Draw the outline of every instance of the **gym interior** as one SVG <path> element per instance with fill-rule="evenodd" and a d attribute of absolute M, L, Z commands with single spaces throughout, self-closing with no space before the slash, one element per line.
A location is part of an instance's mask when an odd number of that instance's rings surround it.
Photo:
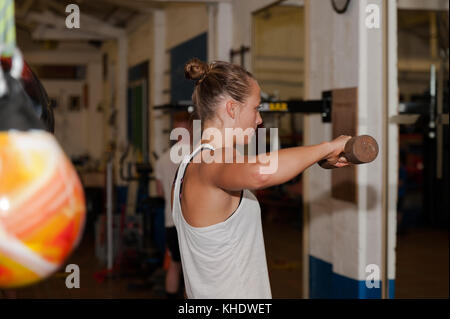
<path fill-rule="evenodd" d="M 14 69 L 14 58 L 20 54 L 44 93 L 41 99 L 54 115 L 53 137 L 71 163 L 82 186 L 82 194 L 76 195 L 86 209 L 77 241 L 56 269 L 25 285 L 8 287 L 8 273 L 24 273 L 22 259 L 8 262 L 8 253 L 15 249 L 8 233 L 8 184 L 0 184 L 0 242 L 0 299 L 95 298 L 133 298 L 166 299 L 165 278 L 172 261 L 166 243 L 164 218 L 165 200 L 158 192 L 155 171 L 157 161 L 174 143 L 171 133 L 178 118 L 190 117 L 196 111 L 191 99 L 193 84 L 184 79 L 183 65 L 193 57 L 210 62 L 218 60 L 241 65 L 253 74 L 261 88 L 263 128 L 278 128 L 277 140 L 266 143 L 270 151 L 297 146 L 317 144 L 343 134 L 354 136 L 370 135 L 378 142 L 378 155 L 372 162 L 341 169 L 325 169 L 315 164 L 287 183 L 253 192 L 259 201 L 272 296 L 276 299 L 351 298 L 365 299 L 448 298 L 449 294 L 449 135 L 448 130 L 449 2 L 436 0 L 128 0 L 1 0 L 0 5 L 0 44 L 12 44 L 20 50 L 5 56 L 7 46 L 2 46 L 2 67 L 4 75 Z M 15 173 L 0 162 L 0 174 L 20 175 L 21 166 Z M 185 298 L 183 280 L 181 276 L 177 298 Z M 0 133 L 13 134 L 15 127 L 9 126 Z M 0 97 L 0 107 L 9 103 Z M 44 188 L 36 201 L 48 192 Z M 0 122 L 11 123 L 4 115 Z"/>

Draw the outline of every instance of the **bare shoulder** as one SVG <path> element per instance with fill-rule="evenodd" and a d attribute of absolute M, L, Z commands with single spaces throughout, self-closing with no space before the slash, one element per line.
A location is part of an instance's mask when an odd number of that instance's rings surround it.
<path fill-rule="evenodd" d="M 223 167 L 224 165 L 229 164 L 235 162 L 235 157 L 236 157 L 234 148 L 221 148 L 219 149 L 211 150 L 207 149 L 203 150 L 200 155 L 198 153 L 199 158 L 195 158 L 199 164 L 200 177 L 207 180 L 217 175 Z"/>

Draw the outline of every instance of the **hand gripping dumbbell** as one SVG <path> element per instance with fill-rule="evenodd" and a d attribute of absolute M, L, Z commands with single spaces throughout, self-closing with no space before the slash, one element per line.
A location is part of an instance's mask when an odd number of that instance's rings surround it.
<path fill-rule="evenodd" d="M 359 136 L 353 137 L 347 141 L 344 148 L 344 152 L 340 154 L 340 158 L 342 156 L 346 158 L 349 163 L 356 164 L 362 164 L 371 162 L 377 157 L 379 149 L 376 140 L 372 137 L 368 135 L 363 135 Z M 323 168 L 328 169 L 336 168 L 333 164 L 324 159 L 317 163 Z"/>

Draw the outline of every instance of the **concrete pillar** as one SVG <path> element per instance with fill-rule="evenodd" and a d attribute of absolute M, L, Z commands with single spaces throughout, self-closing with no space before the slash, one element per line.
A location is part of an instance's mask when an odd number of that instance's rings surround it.
<path fill-rule="evenodd" d="M 208 31 L 207 56 L 208 62 L 211 62 L 216 59 L 216 22 L 217 8 L 216 4 L 208 4 L 207 8 L 208 12 Z"/>
<path fill-rule="evenodd" d="M 217 11 L 216 30 L 217 34 L 216 39 L 216 60 L 229 61 L 229 53 L 232 46 L 233 23 L 232 8 L 232 3 L 217 3 Z"/>
<path fill-rule="evenodd" d="M 388 280 L 389 284 L 383 291 L 382 298 L 395 298 L 396 250 L 397 214 L 398 177 L 399 139 L 399 128 L 397 124 L 389 120 L 398 115 L 399 110 L 398 77 L 398 56 L 397 52 L 398 40 L 397 19 L 398 5 L 395 1 L 384 0 L 385 5 L 385 12 L 384 27 L 386 28 L 384 41 L 387 47 L 385 51 L 386 57 L 384 65 L 386 67 L 384 80 L 386 105 L 385 106 L 385 115 L 384 124 L 385 136 L 384 141 L 386 142 L 385 151 L 385 178 L 383 182 L 385 194 L 385 211 L 386 225 L 384 243 L 385 269 L 383 275 L 384 281 Z"/>
<path fill-rule="evenodd" d="M 380 10 L 380 20 L 384 20 L 382 0 L 371 0 L 351 1 L 346 12 L 340 15 L 334 11 L 329 1 L 305 1 L 305 28 L 306 32 L 305 73 L 305 99 L 320 99 L 322 91 L 333 89 L 356 87 L 358 93 L 357 122 L 357 135 L 370 134 L 380 143 L 380 152 L 378 158 L 373 163 L 357 166 L 357 204 L 331 198 L 331 171 L 322 169 L 316 165 L 312 167 L 304 174 L 305 196 L 305 218 L 304 249 L 308 255 L 305 260 L 304 296 L 312 298 L 378 298 L 382 297 L 381 276 L 385 268 L 385 224 L 384 219 L 386 212 L 384 202 L 386 198 L 384 174 L 385 150 L 382 143 L 385 139 L 385 127 L 387 120 L 385 91 L 391 87 L 383 84 L 386 79 L 385 51 L 386 47 L 384 28 L 381 22 L 379 28 L 368 28 L 366 24 L 366 9 L 369 4 L 375 4 Z M 323 124 L 319 115 L 310 115 L 305 119 L 305 144 L 315 144 L 332 138 L 332 124 Z M 369 288 L 366 284 L 366 280 L 375 276 L 375 287 Z M 389 250 L 392 261 L 395 242 L 390 242 Z M 390 272 L 389 277 L 392 288 L 394 283 L 394 274 Z M 396 50 L 390 51 L 389 56 L 396 55 Z M 396 83 L 389 83 L 395 87 Z"/>

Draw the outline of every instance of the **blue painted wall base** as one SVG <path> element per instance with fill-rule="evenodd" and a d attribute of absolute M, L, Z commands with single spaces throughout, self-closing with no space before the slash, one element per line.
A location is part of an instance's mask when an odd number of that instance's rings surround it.
<path fill-rule="evenodd" d="M 309 255 L 310 279 L 310 289 L 309 296 L 313 299 L 344 299 L 351 298 L 360 299 L 381 299 L 381 293 L 382 283 L 380 282 L 379 288 L 367 288 L 365 280 L 358 280 L 350 278 L 337 274 L 332 271 L 332 264 Z M 389 298 L 393 300 L 395 289 L 395 280 L 389 280 Z"/>

